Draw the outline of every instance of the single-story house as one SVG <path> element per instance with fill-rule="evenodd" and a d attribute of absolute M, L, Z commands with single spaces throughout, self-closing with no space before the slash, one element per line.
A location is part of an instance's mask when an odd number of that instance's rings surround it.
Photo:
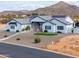
<path fill-rule="evenodd" d="M 30 26 L 30 23 L 28 19 L 11 19 L 11 21 L 7 22 L 6 30 L 13 32 L 21 31 L 27 27 L 28 26 Z"/>
<path fill-rule="evenodd" d="M 31 26 L 33 30 L 33 31 L 37 32 L 42 31 L 42 32 L 46 31 L 51 32 L 58 32 L 67 33 L 71 33 L 73 28 L 74 28 L 75 24 L 74 26 L 74 22 L 69 16 L 61 15 L 56 15 L 54 16 L 33 16 L 30 18 Z"/>

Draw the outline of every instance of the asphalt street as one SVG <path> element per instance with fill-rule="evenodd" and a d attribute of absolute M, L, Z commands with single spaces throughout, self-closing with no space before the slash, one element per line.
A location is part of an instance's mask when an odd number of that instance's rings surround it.
<path fill-rule="evenodd" d="M 0 54 L 8 54 L 10 56 L 8 57 L 15 58 L 72 58 L 72 57 L 64 55 L 54 53 L 46 51 L 39 50 L 37 49 L 31 48 L 20 46 L 10 44 L 4 43 L 0 43 Z"/>

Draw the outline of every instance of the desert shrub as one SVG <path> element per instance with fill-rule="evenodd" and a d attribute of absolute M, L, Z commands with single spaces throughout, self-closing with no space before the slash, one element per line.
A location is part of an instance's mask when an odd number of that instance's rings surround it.
<path fill-rule="evenodd" d="M 25 29 L 22 29 L 23 32 Z"/>
<path fill-rule="evenodd" d="M 44 30 L 44 32 L 49 32 L 46 30 Z"/>
<path fill-rule="evenodd" d="M 21 30 L 24 31 L 24 29 Z"/>
<path fill-rule="evenodd" d="M 57 33 L 63 33 L 61 31 L 57 31 Z"/>
<path fill-rule="evenodd" d="M 23 30 L 30 30 L 30 26 L 28 26 Z"/>
<path fill-rule="evenodd" d="M 18 40 L 22 40 L 19 38 L 15 39 Z"/>
<path fill-rule="evenodd" d="M 19 32 L 19 30 L 16 30 L 16 32 Z"/>
<path fill-rule="evenodd" d="M 6 31 L 9 32 L 11 30 L 7 29 Z"/>
<path fill-rule="evenodd" d="M 37 13 L 32 13 L 32 16 L 37 16 L 39 14 Z"/>
<path fill-rule="evenodd" d="M 4 37 L 8 37 L 8 35 L 4 35 Z"/>
<path fill-rule="evenodd" d="M 34 43 L 40 43 L 41 41 L 39 37 L 38 36 L 34 39 Z"/>

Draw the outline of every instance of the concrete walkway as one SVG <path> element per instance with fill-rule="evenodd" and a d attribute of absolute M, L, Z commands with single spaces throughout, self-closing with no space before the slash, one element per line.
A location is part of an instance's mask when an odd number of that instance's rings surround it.
<path fill-rule="evenodd" d="M 27 31 L 22 31 L 24 32 L 19 32 L 8 37 L 0 39 L 0 41 L 6 40 L 11 38 L 19 34 L 25 33 Z M 29 32 L 28 30 L 27 32 Z"/>

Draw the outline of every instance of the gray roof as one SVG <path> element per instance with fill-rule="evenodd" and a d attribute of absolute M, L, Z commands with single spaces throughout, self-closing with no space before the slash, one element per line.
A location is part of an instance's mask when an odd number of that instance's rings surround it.
<path fill-rule="evenodd" d="M 60 22 L 67 25 L 72 24 L 70 23 L 65 20 L 66 16 L 62 16 L 56 15 L 58 16 L 33 16 L 26 19 L 27 18 L 19 19 L 14 19 L 16 18 L 12 19 L 15 20 L 21 24 L 26 24 L 30 23 L 30 18 L 32 20 L 34 18 L 38 17 L 48 22 L 51 22 L 51 20 L 55 19 Z"/>
<path fill-rule="evenodd" d="M 46 21 L 51 22 L 51 20 L 56 19 L 58 21 L 62 22 L 63 24 L 67 25 L 72 24 L 65 20 L 66 16 L 64 15 L 56 15 L 54 16 L 33 16 L 32 15 L 31 20 L 34 18 L 38 17 Z"/>
<path fill-rule="evenodd" d="M 67 25 L 72 24 L 70 23 L 69 22 L 65 20 L 66 16 L 52 16 L 54 17 L 50 16 L 38 16 L 40 17 L 51 22 L 50 20 L 52 19 L 56 19 L 61 22 Z"/>
<path fill-rule="evenodd" d="M 12 19 L 20 23 L 21 24 L 27 24 L 31 22 L 29 22 L 29 18 L 27 19 L 14 19 L 16 18 Z"/>
<path fill-rule="evenodd" d="M 38 16 L 48 21 L 52 19 L 52 16 Z"/>
<path fill-rule="evenodd" d="M 66 16 L 52 16 L 52 18 L 57 20 L 67 25 L 72 24 L 70 23 L 69 22 L 65 20 Z"/>

